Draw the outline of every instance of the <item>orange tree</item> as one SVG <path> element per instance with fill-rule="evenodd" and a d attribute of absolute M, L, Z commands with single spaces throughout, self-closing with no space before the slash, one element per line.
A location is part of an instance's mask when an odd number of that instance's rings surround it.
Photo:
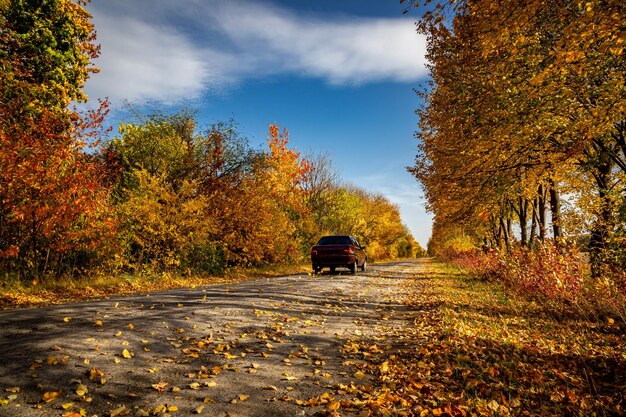
<path fill-rule="evenodd" d="M 98 160 L 82 152 L 87 141 L 95 142 L 106 106 L 82 116 L 69 108 L 71 101 L 83 101 L 87 98 L 81 90 L 90 72 L 96 71 L 89 63 L 98 53 L 93 26 L 83 3 L 75 3 L 69 0 L 27 1 L 11 0 L 0 3 L 0 80 L 0 163 L 3 168 L 0 172 L 0 268 L 23 275 L 40 276 L 48 272 L 58 272 L 69 266 L 85 266 L 98 250 L 94 242 L 103 242 L 113 223 L 105 214 L 106 191 L 101 188 L 101 173 Z"/>

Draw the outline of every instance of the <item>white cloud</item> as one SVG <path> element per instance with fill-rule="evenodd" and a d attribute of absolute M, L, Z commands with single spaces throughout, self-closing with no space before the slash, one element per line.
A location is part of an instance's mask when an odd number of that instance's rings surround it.
<path fill-rule="evenodd" d="M 206 65 L 208 58 L 220 63 L 220 60 L 212 56 L 211 51 L 203 51 L 195 46 L 184 36 L 172 28 L 166 27 L 159 28 L 132 17 L 111 16 L 106 14 L 101 14 L 94 17 L 102 52 L 96 64 L 100 69 L 100 73 L 93 75 L 87 86 L 87 92 L 90 96 L 99 97 L 108 96 L 113 102 L 123 98 L 132 101 L 156 100 L 164 102 L 176 101 L 183 98 L 194 98 L 200 95 L 204 89 L 218 86 L 223 81 L 218 66 L 210 67 Z"/>
<path fill-rule="evenodd" d="M 215 92 L 249 79 L 286 73 L 323 79 L 332 84 L 358 84 L 376 81 L 414 81 L 425 75 L 424 59 L 425 39 L 416 34 L 413 23 L 408 19 L 366 18 L 343 17 L 321 20 L 319 16 L 301 15 L 266 3 L 209 1 L 168 2 L 161 0 L 109 0 L 97 3 L 92 11 L 103 53 L 96 63 L 102 70 L 88 82 L 87 91 L 92 97 L 109 97 L 113 101 L 125 98 L 131 101 L 149 101 L 172 102 L 200 97 L 206 91 Z"/>
<path fill-rule="evenodd" d="M 242 48 L 259 54 L 267 63 L 276 65 L 281 70 L 293 71 L 323 78 L 335 84 L 354 83 L 381 80 L 412 81 L 424 75 L 425 38 L 417 36 L 413 22 L 406 19 L 363 18 L 348 18 L 325 20 L 300 16 L 279 8 L 256 4 L 232 3 L 225 7 L 214 9 L 212 24 L 216 25 Z"/>

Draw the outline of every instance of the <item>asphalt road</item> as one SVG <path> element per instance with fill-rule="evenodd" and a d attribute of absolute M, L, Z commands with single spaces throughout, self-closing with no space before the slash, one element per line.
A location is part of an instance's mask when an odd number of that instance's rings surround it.
<path fill-rule="evenodd" d="M 327 410 L 327 405 L 303 406 L 307 399 L 327 395 L 338 400 L 342 398 L 341 384 L 367 382 L 367 376 L 355 375 L 355 368 L 342 357 L 341 348 L 350 337 L 376 337 L 378 325 L 392 326 L 404 324 L 403 306 L 399 300 L 406 277 L 418 272 L 423 266 L 418 260 L 374 265 L 356 275 L 348 273 L 286 276 L 248 281 L 242 283 L 182 289 L 48 307 L 0 312 L 0 417 L 52 416 L 145 416 L 149 415 L 270 416 L 312 416 Z"/>

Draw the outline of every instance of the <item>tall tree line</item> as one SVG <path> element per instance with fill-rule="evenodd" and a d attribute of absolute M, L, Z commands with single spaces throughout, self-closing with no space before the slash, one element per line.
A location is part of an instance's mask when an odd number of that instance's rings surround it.
<path fill-rule="evenodd" d="M 429 206 L 435 217 L 435 228 L 443 240 L 464 232 L 476 243 L 504 249 L 514 241 L 528 247 L 551 236 L 558 241 L 564 236 L 581 237 L 590 251 L 594 276 L 623 262 L 624 210 L 625 195 L 623 182 L 625 171 L 624 123 L 626 118 L 626 90 L 624 44 L 626 37 L 626 5 L 620 0 L 605 0 L 588 2 L 517 0 L 506 2 L 487 0 L 441 2 L 429 8 L 418 24 L 418 30 L 428 37 L 428 57 L 431 81 L 421 92 L 425 104 L 417 111 L 419 118 L 419 150 L 415 166 L 409 169 L 424 186 Z M 440 241 L 433 246 L 445 245 Z"/>

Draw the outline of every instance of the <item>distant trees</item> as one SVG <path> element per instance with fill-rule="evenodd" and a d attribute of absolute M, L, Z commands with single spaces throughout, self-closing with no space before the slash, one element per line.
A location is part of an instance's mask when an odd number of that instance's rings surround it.
<path fill-rule="evenodd" d="M 624 267 L 620 246 L 624 238 L 624 123 L 626 112 L 626 94 L 624 48 L 626 7 L 622 1 L 608 0 L 589 2 L 511 1 L 474 0 L 441 2 L 424 16 L 418 29 L 429 37 L 428 51 L 432 80 L 429 87 L 423 91 L 424 105 L 417 112 L 420 118 L 419 153 L 411 171 L 424 186 L 430 210 L 435 214 L 435 228 L 439 233 L 433 235 L 432 248 L 446 247 L 444 240 L 470 237 L 476 246 L 486 245 L 495 248 L 507 248 L 514 239 L 527 248 L 551 235 L 556 238 L 579 231 L 587 235 L 594 276 L 604 270 Z"/>
<path fill-rule="evenodd" d="M 227 266 L 301 261 L 308 258 L 309 249 L 321 235 L 331 233 L 348 233 L 356 235 L 366 244 L 372 244 L 370 255 L 378 259 L 412 255 L 418 246 L 401 222 L 398 209 L 381 196 L 373 195 L 355 187 L 340 186 L 329 157 L 322 155 L 306 158 L 289 146 L 288 132 L 270 125 L 266 150 L 253 150 L 239 134 L 233 122 L 215 124 L 204 130 L 199 130 L 193 114 L 186 110 L 170 115 L 158 113 L 142 117 L 138 122 L 120 124 L 120 134 L 108 143 L 102 153 L 113 179 L 115 208 L 122 228 L 124 254 L 119 259 L 122 267 L 137 269 L 147 265 L 161 269 L 180 268 L 209 273 L 219 273 Z"/>

